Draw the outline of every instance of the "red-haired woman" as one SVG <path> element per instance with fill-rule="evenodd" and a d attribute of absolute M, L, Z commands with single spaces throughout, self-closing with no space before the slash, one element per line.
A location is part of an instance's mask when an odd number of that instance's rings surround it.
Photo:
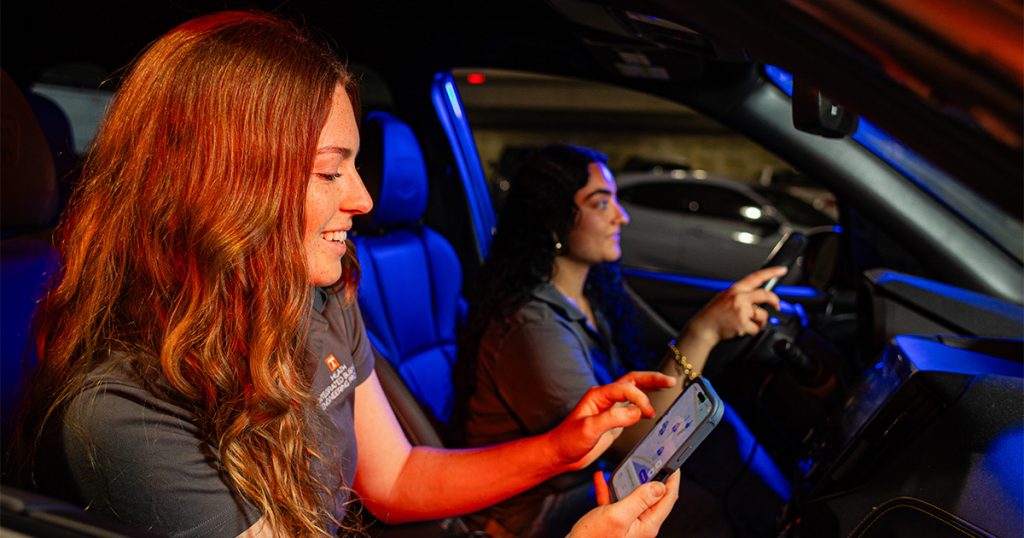
<path fill-rule="evenodd" d="M 147 49 L 124 80 L 101 127 L 84 169 L 83 182 L 59 231 L 63 268 L 42 304 L 37 324 L 41 362 L 28 391 L 19 437 L 34 483 L 134 525 L 178 536 L 330 535 L 355 530 L 347 506 L 356 496 L 376 517 L 391 523 L 473 512 L 562 472 L 587 467 L 610 442 L 613 430 L 654 412 L 642 390 L 672 385 L 669 377 L 647 372 L 590 391 L 565 422 L 545 434 L 483 449 L 448 451 L 409 446 L 372 371 L 373 359 L 353 295 L 359 274 L 346 238 L 353 217 L 373 206 L 353 164 L 359 145 L 354 80 L 330 51 L 292 24 L 268 15 L 233 12 L 204 16 L 177 27 Z M 601 507 L 584 517 L 573 533 L 608 536 L 654 535 L 677 495 L 677 479 L 667 484 L 649 484 L 622 502 Z"/>

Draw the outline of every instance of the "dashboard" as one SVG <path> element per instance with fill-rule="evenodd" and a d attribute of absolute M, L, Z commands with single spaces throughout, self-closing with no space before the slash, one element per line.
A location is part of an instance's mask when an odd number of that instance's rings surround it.
<path fill-rule="evenodd" d="M 1024 339 L 1024 308 L 927 280 L 888 271 L 866 272 L 861 301 L 861 335 L 868 349 L 879 349 L 877 360 L 867 365 L 856 378 L 844 384 L 844 397 L 823 422 L 814 426 L 802 442 L 803 453 L 791 507 L 804 535 L 921 534 L 926 528 L 942 535 L 1017 536 L 1024 534 L 1024 417 Z"/>

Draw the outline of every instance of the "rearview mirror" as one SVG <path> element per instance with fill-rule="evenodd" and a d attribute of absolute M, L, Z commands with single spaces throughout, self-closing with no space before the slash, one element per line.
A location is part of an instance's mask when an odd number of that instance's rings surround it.
<path fill-rule="evenodd" d="M 858 116 L 821 93 L 818 89 L 794 78 L 793 84 L 792 103 L 793 119 L 794 125 L 798 130 L 831 138 L 841 138 L 853 134 L 858 126 Z"/>

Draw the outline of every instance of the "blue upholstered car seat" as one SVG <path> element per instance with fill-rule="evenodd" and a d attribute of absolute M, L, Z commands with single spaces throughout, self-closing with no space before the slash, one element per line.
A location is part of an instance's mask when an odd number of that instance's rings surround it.
<path fill-rule="evenodd" d="M 49 239 L 52 223 L 58 211 L 58 192 L 53 153 L 47 142 L 47 138 L 27 100 L 7 74 L 3 72 L 2 77 L 2 154 L 0 223 L 3 227 L 0 243 L 0 295 L 2 302 L 0 317 L 0 408 L 3 427 L 8 426 L 7 420 L 18 395 L 18 387 L 25 369 L 35 364 L 34 347 L 30 341 L 31 319 L 47 280 L 58 267 L 58 254 Z"/>
<path fill-rule="evenodd" d="M 387 113 L 375 112 L 367 116 L 363 131 L 359 163 L 361 175 L 376 205 L 368 216 L 358 218 L 353 238 L 362 273 L 359 301 L 369 335 L 379 353 L 393 365 L 411 392 L 441 425 L 447 425 L 451 415 L 453 400 L 451 373 L 456 354 L 455 329 L 465 310 L 465 303 L 461 296 L 462 272 L 458 257 L 449 242 L 440 234 L 421 223 L 427 202 L 428 180 L 426 166 L 415 134 L 407 124 Z"/>

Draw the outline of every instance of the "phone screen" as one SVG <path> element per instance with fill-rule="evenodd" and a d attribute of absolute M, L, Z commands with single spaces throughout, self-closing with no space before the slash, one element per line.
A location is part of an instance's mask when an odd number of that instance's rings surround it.
<path fill-rule="evenodd" d="M 651 430 L 618 468 L 612 478 L 612 485 L 619 499 L 623 497 L 640 485 L 654 479 L 664 479 L 674 468 L 661 475 L 664 468 L 705 421 L 714 411 L 714 396 L 709 397 L 699 383 L 694 383 L 677 399 Z M 708 432 L 702 431 L 702 436 Z"/>

